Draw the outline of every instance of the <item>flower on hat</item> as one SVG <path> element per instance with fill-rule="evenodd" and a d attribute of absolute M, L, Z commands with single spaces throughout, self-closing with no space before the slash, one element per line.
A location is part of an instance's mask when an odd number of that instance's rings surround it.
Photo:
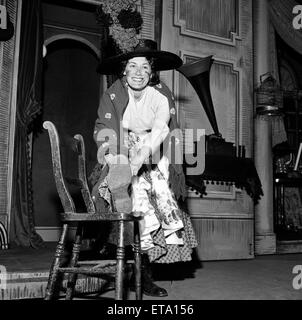
<path fill-rule="evenodd" d="M 97 19 L 99 23 L 104 24 L 109 28 L 109 35 L 113 38 L 118 50 L 119 50 L 123 53 L 131 50 L 137 45 L 138 41 L 138 35 L 142 25 L 143 21 L 140 13 L 136 9 L 136 0 L 102 0 L 100 2 L 101 6 L 97 8 Z"/>

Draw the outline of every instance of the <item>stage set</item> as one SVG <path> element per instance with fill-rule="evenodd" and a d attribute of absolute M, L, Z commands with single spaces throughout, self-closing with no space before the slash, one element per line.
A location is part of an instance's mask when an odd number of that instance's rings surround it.
<path fill-rule="evenodd" d="M 160 48 L 180 56 L 184 64 L 177 70 L 160 72 L 160 77 L 172 91 L 176 103 L 178 120 L 183 133 L 188 129 L 205 129 L 202 143 L 194 136 L 184 139 L 184 167 L 188 192 L 186 204 L 199 243 L 194 255 L 194 264 L 209 261 L 242 263 L 254 260 L 257 269 L 257 257 L 281 254 L 283 262 L 287 254 L 302 253 L 302 169 L 301 165 L 302 141 L 301 121 L 302 117 L 302 34 L 293 28 L 291 17 L 293 7 L 301 8 L 300 1 L 262 0 L 137 0 L 134 7 L 142 16 L 141 37 L 155 40 Z M 106 15 L 100 9 L 101 0 L 35 1 L 7 0 L 0 9 L 7 14 L 8 30 L 0 29 L 0 78 L 1 89 L 0 106 L 0 166 L 0 300 L 43 298 L 51 263 L 62 228 L 59 213 L 62 208 L 53 177 L 49 138 L 42 125 L 45 120 L 54 122 L 61 133 L 71 136 L 80 132 L 85 139 L 88 174 L 95 165 L 97 151 L 92 132 L 100 97 L 114 79 L 97 73 L 96 69 L 104 54 L 108 54 L 110 24 L 106 24 Z M 77 283 L 78 292 L 98 291 L 105 283 L 98 279 L 80 277 Z M 190 172 L 200 144 L 203 149 L 201 160 L 203 171 L 197 174 Z"/>

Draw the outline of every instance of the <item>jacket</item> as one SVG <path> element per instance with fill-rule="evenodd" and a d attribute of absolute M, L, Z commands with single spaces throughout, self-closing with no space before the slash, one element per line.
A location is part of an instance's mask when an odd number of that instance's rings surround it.
<path fill-rule="evenodd" d="M 121 139 L 121 123 L 124 112 L 128 104 L 129 97 L 124 78 L 115 81 L 110 88 L 108 88 L 101 98 L 100 105 L 98 109 L 98 117 L 95 123 L 94 134 L 94 140 L 96 141 L 98 148 L 101 148 L 105 140 L 101 140 L 97 137 L 102 129 L 107 129 L 112 130 L 112 137 L 113 141 L 116 145 L 116 153 L 122 152 L 120 143 Z M 186 195 L 185 177 L 183 171 L 182 164 L 171 161 L 169 167 L 169 179 L 170 187 L 178 200 L 181 196 L 184 201 Z M 162 82 L 161 82 L 153 87 L 166 97 L 167 97 L 170 111 L 170 120 L 168 125 L 170 132 L 175 129 L 179 129 L 173 95 L 167 86 Z M 107 174 L 106 170 L 107 166 L 103 167 L 96 167 L 94 171 L 99 172 L 93 177 L 94 183 L 103 179 Z M 181 143 L 171 139 L 172 144 L 171 149 L 175 152 L 180 152 Z"/>

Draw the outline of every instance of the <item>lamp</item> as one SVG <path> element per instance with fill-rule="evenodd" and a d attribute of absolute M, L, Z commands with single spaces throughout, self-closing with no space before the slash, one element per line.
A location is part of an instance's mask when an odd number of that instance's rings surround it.
<path fill-rule="evenodd" d="M 282 115 L 283 99 L 283 93 L 281 89 L 277 84 L 277 82 L 270 73 L 266 73 L 260 76 L 260 86 L 255 90 L 256 100 L 256 115 L 278 116 Z M 263 81 L 264 76 L 268 77 Z"/>

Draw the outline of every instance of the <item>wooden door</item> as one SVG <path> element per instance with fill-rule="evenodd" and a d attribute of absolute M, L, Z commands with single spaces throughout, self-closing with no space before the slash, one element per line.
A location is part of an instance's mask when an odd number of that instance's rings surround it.
<path fill-rule="evenodd" d="M 252 15 L 252 0 L 168 0 L 163 2 L 163 11 L 161 49 L 173 52 L 180 55 L 185 62 L 212 55 L 214 59 L 210 75 L 210 86 L 219 130 L 226 141 L 234 143 L 235 146 L 245 145 L 247 158 L 252 156 L 253 133 L 252 129 L 253 117 L 253 98 Z M 202 199 L 193 193 L 189 193 L 188 206 L 199 240 L 198 255 L 200 260 L 238 259 L 254 258 L 254 223 L 253 204 L 251 198 L 242 190 L 230 185 L 215 184 L 207 187 L 208 195 Z M 202 128 L 209 134 L 213 133 L 210 123 L 194 90 L 185 78 L 178 71 L 172 72 L 162 72 L 162 77 L 173 90 L 177 102 L 179 118 L 184 128 Z"/>

